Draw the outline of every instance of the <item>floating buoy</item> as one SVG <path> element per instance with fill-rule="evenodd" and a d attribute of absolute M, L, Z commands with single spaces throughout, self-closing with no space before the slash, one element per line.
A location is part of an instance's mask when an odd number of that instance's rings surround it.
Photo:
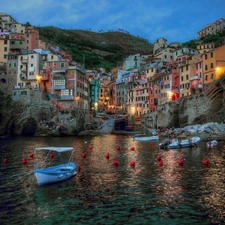
<path fill-rule="evenodd" d="M 27 159 L 25 158 L 23 158 L 22 163 L 24 165 L 28 164 L 27 163 Z"/>
<path fill-rule="evenodd" d="M 131 167 L 135 167 L 135 162 L 133 161 L 131 161 L 130 164 Z"/>
<path fill-rule="evenodd" d="M 117 145 L 116 150 L 120 150 L 120 146 L 118 146 Z"/>
<path fill-rule="evenodd" d="M 150 142 L 149 145 L 151 146 L 155 143 L 152 142 Z"/>
<path fill-rule="evenodd" d="M 225 149 L 225 145 L 224 144 L 223 149 Z"/>
<path fill-rule="evenodd" d="M 89 146 L 88 149 L 88 150 L 92 150 L 93 148 L 93 146 Z"/>
<path fill-rule="evenodd" d="M 157 161 L 161 161 L 161 156 L 157 156 Z"/>
<path fill-rule="evenodd" d="M 34 157 L 34 153 L 30 153 L 29 157 L 32 158 Z"/>
<path fill-rule="evenodd" d="M 131 147 L 130 150 L 133 151 L 135 150 L 135 147 Z"/>
<path fill-rule="evenodd" d="M 120 163 L 116 160 L 114 160 L 113 163 L 114 166 L 118 166 L 119 164 Z"/>
<path fill-rule="evenodd" d="M 7 164 L 8 162 L 7 158 L 6 160 L 5 158 L 3 161 L 4 164 Z"/>
<path fill-rule="evenodd" d="M 109 159 L 109 153 L 108 153 L 105 155 L 106 159 Z"/>
<path fill-rule="evenodd" d="M 183 166 L 184 160 L 179 160 L 178 163 L 179 166 Z"/>
<path fill-rule="evenodd" d="M 208 166 L 209 162 L 207 159 L 203 161 L 203 165 L 206 166 Z"/>
<path fill-rule="evenodd" d="M 82 169 L 82 167 L 80 166 L 78 166 L 78 171 L 81 171 Z"/>
<path fill-rule="evenodd" d="M 50 155 L 49 155 L 52 160 L 54 157 L 54 153 L 50 153 Z"/>
<path fill-rule="evenodd" d="M 86 153 L 83 153 L 82 156 L 82 158 L 86 158 Z"/>
<path fill-rule="evenodd" d="M 159 166 L 163 166 L 163 161 L 161 159 L 158 163 Z"/>

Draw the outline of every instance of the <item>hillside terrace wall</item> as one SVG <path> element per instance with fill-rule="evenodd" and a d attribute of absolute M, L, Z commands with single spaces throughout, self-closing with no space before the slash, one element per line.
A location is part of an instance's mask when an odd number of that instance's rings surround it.
<path fill-rule="evenodd" d="M 194 95 L 184 97 L 175 101 L 169 102 L 163 105 L 157 106 L 156 111 L 151 113 L 142 115 L 141 121 L 144 126 L 155 129 L 159 127 L 163 128 L 180 127 L 184 127 L 189 125 L 200 124 L 208 122 L 222 122 L 225 118 L 224 119 L 225 113 L 225 107 L 224 100 L 225 96 L 224 92 L 216 96 L 216 98 L 212 100 L 206 96 L 202 93 Z"/>

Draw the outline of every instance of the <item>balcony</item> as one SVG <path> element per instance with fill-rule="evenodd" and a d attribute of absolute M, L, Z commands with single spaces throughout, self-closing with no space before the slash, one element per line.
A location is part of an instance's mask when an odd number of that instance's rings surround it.
<path fill-rule="evenodd" d="M 191 76 L 190 79 L 190 81 L 196 80 L 200 80 L 200 77 L 198 76 Z"/>
<path fill-rule="evenodd" d="M 26 72 L 27 70 L 28 69 L 24 67 L 20 69 L 22 73 L 23 72 Z"/>
<path fill-rule="evenodd" d="M 23 64 L 27 64 L 28 63 L 28 59 L 21 59 L 21 63 Z"/>
<path fill-rule="evenodd" d="M 61 90 L 66 89 L 66 86 L 64 85 L 54 85 L 53 88 L 53 90 Z"/>
<path fill-rule="evenodd" d="M 202 89 L 203 87 L 203 85 L 201 84 L 196 84 L 195 87 L 195 89 Z"/>
<path fill-rule="evenodd" d="M 59 99 L 62 100 L 74 100 L 74 96 L 70 95 L 62 95 L 64 96 L 59 96 Z"/>

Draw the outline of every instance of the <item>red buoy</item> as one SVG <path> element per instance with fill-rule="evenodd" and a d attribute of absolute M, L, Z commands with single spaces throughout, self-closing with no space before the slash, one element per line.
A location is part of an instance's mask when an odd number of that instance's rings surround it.
<path fill-rule="evenodd" d="M 179 166 L 183 166 L 184 160 L 179 160 L 178 163 Z"/>
<path fill-rule="evenodd" d="M 108 153 L 105 155 L 106 159 L 109 159 L 109 153 Z"/>
<path fill-rule="evenodd" d="M 113 163 L 114 166 L 118 166 L 119 164 L 120 163 L 116 160 L 114 160 Z"/>
<path fill-rule="evenodd" d="M 6 160 L 5 158 L 3 161 L 4 164 L 7 164 L 8 162 L 7 158 Z"/>
<path fill-rule="evenodd" d="M 157 161 L 161 161 L 161 156 L 157 156 Z"/>
<path fill-rule="evenodd" d="M 83 153 L 82 156 L 82 158 L 86 158 L 86 153 Z"/>
<path fill-rule="evenodd" d="M 34 157 L 34 153 L 30 153 L 29 157 L 32 158 Z"/>
<path fill-rule="evenodd" d="M 117 145 L 116 150 L 120 150 L 120 146 L 118 146 Z"/>
<path fill-rule="evenodd" d="M 208 166 L 209 162 L 207 159 L 203 161 L 203 165 L 206 166 Z"/>
<path fill-rule="evenodd" d="M 81 166 L 78 166 L 78 170 L 79 172 L 83 169 L 82 168 Z"/>
<path fill-rule="evenodd" d="M 225 145 L 224 144 L 223 149 L 225 149 Z"/>
<path fill-rule="evenodd" d="M 151 146 L 155 144 L 152 142 L 149 143 L 150 147 Z"/>
<path fill-rule="evenodd" d="M 163 161 L 162 160 L 158 162 L 159 167 L 160 166 L 163 166 Z"/>
<path fill-rule="evenodd" d="M 131 147 L 130 150 L 133 151 L 135 150 L 135 147 Z"/>
<path fill-rule="evenodd" d="M 52 160 L 54 157 L 54 153 L 50 153 L 50 155 L 49 155 Z"/>
<path fill-rule="evenodd" d="M 22 159 L 22 164 L 25 165 L 27 164 L 27 159 L 25 158 Z"/>
<path fill-rule="evenodd" d="M 88 150 L 92 150 L 93 148 L 93 146 L 89 146 L 88 149 Z"/>
<path fill-rule="evenodd" d="M 133 161 L 131 161 L 130 164 L 131 167 L 135 167 L 135 162 Z"/>

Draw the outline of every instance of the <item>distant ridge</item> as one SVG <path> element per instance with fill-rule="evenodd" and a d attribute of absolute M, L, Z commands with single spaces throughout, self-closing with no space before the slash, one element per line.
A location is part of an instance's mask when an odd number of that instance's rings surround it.
<path fill-rule="evenodd" d="M 83 63 L 85 59 L 85 68 L 89 69 L 93 68 L 104 67 L 108 69 L 117 66 L 121 66 L 124 59 L 127 56 L 140 53 L 142 55 L 148 55 L 152 54 L 153 50 L 153 44 L 150 43 L 145 39 L 138 37 L 133 36 L 125 32 L 119 31 L 98 32 L 93 32 L 89 30 L 67 30 L 49 26 L 47 27 L 38 27 L 41 40 L 46 42 L 47 45 L 59 46 L 62 49 L 68 52 L 73 58 L 73 60 L 82 63 Z"/>

